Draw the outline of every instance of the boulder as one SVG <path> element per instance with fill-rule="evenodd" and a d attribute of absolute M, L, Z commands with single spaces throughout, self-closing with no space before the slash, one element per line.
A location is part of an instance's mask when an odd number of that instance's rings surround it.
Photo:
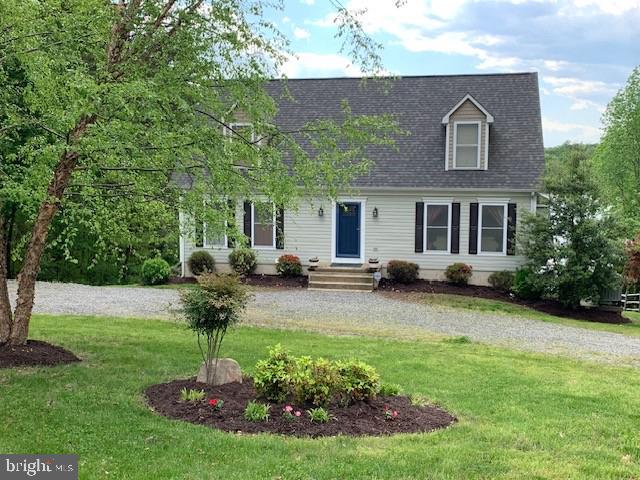
<path fill-rule="evenodd" d="M 218 361 L 215 376 L 210 383 L 212 385 L 221 385 L 234 382 L 242 383 L 242 374 L 239 364 L 234 360 L 230 358 L 220 358 Z M 197 382 L 207 383 L 205 362 L 203 362 L 197 375 Z M 213 370 L 215 367 L 215 358 L 211 363 L 210 372 L 213 377 Z"/>

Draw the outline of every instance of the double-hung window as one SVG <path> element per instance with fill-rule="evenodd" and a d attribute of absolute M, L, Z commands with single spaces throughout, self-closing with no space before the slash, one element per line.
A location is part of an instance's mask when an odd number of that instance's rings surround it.
<path fill-rule="evenodd" d="M 459 121 L 454 123 L 454 168 L 461 169 L 480 169 L 480 132 L 481 122 L 477 121 Z"/>
<path fill-rule="evenodd" d="M 203 246 L 206 248 L 222 248 L 227 246 L 227 239 L 226 234 L 227 222 L 225 217 L 226 213 L 225 203 L 221 201 L 216 201 L 211 204 L 211 208 L 215 211 L 215 216 L 220 218 L 215 218 L 215 223 L 210 223 L 204 222 L 203 229 Z"/>
<path fill-rule="evenodd" d="M 507 204 L 480 204 L 479 245 L 479 252 L 491 254 L 506 254 L 507 232 Z"/>
<path fill-rule="evenodd" d="M 275 214 L 276 214 L 274 205 L 271 203 L 252 203 L 252 243 L 255 248 L 276 248 L 276 229 L 275 225 L 276 221 Z"/>
<path fill-rule="evenodd" d="M 448 253 L 450 249 L 451 219 L 451 203 L 425 203 L 425 227 L 426 231 L 425 238 L 425 252 L 433 252 Z"/>

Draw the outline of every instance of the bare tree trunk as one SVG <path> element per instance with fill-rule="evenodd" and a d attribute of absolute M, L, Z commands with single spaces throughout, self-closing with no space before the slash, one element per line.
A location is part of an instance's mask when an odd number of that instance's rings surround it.
<path fill-rule="evenodd" d="M 41 205 L 33 227 L 31 237 L 22 267 L 18 277 L 17 301 L 9 343 L 15 345 L 23 345 L 27 341 L 29 325 L 33 307 L 36 279 L 40 269 L 40 263 L 51 223 L 60 206 L 65 190 L 68 186 L 79 158 L 79 153 L 71 151 L 65 151 L 61 157 L 48 188 L 46 200 Z M 87 116 L 82 118 L 70 133 L 68 137 L 70 141 L 75 141 L 84 134 L 89 125 L 95 122 L 95 116 Z"/>
<path fill-rule="evenodd" d="M 5 230 L 5 219 L 0 211 L 0 345 L 6 344 L 10 337 L 12 326 L 12 315 L 7 286 L 7 257 L 6 253 L 7 249 L 7 236 Z"/>

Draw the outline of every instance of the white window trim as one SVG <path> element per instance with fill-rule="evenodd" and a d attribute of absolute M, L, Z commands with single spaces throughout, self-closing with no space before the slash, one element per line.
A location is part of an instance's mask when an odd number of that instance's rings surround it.
<path fill-rule="evenodd" d="M 275 204 L 271 203 L 273 211 L 273 217 L 272 215 L 273 223 L 273 231 L 272 246 L 255 245 L 255 202 L 251 202 L 251 240 L 252 248 L 259 250 L 276 250 L 276 229 L 277 231 L 276 222 L 276 211 Z"/>
<path fill-rule="evenodd" d="M 454 121 L 453 155 L 453 168 L 457 170 L 479 170 L 480 168 L 481 133 L 482 122 L 478 120 L 467 120 L 463 121 Z M 470 125 L 472 124 L 477 126 L 478 140 L 478 144 L 467 144 L 459 145 L 465 147 L 476 146 L 477 150 L 476 166 L 472 167 L 458 167 L 457 164 L 457 129 L 458 125 Z"/>
<path fill-rule="evenodd" d="M 228 239 L 226 233 L 224 233 L 223 238 L 223 244 L 221 245 L 212 244 L 208 242 L 207 229 L 208 225 L 205 221 L 203 224 L 203 248 L 220 250 L 224 249 L 228 249 Z"/>
<path fill-rule="evenodd" d="M 233 131 L 236 127 L 251 127 L 251 137 L 250 141 L 255 142 L 256 137 L 255 130 L 252 123 L 248 122 L 233 122 L 224 127 L 224 135 L 232 138 L 237 135 L 234 134 Z"/>
<path fill-rule="evenodd" d="M 451 238 L 452 216 L 451 214 L 452 206 L 451 202 L 439 201 L 429 201 L 424 203 L 424 218 L 423 222 L 424 226 L 423 243 L 423 253 L 426 254 L 445 255 L 451 253 Z M 442 205 L 447 206 L 447 214 L 448 218 L 447 227 L 447 246 L 446 250 L 427 250 L 427 228 L 428 226 L 427 221 L 428 217 L 427 213 L 429 205 Z"/>
<path fill-rule="evenodd" d="M 355 198 L 339 197 L 337 201 L 332 201 L 332 220 L 331 243 L 331 259 L 332 263 L 340 263 L 347 264 L 351 263 L 356 264 L 364 264 L 365 254 L 365 240 L 366 206 L 366 198 Z M 336 256 L 337 230 L 337 217 L 336 213 L 337 203 L 360 203 L 360 258 L 338 257 Z"/>
<path fill-rule="evenodd" d="M 479 204 L 478 215 L 478 243 L 477 247 L 478 255 L 489 256 L 507 256 L 507 241 L 508 219 L 508 203 L 498 202 L 484 202 Z M 503 248 L 502 252 L 483 252 L 481 248 L 482 242 L 482 211 L 485 206 L 498 206 L 503 208 Z"/>

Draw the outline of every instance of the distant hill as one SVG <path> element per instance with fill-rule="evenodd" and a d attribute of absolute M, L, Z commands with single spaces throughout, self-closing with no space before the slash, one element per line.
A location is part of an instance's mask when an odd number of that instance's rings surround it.
<path fill-rule="evenodd" d="M 545 148 L 545 163 L 548 169 L 553 163 L 561 162 L 568 157 L 569 154 L 574 151 L 583 151 L 590 157 L 592 157 L 598 144 L 586 144 L 565 142 L 564 144 L 553 147 Z"/>

